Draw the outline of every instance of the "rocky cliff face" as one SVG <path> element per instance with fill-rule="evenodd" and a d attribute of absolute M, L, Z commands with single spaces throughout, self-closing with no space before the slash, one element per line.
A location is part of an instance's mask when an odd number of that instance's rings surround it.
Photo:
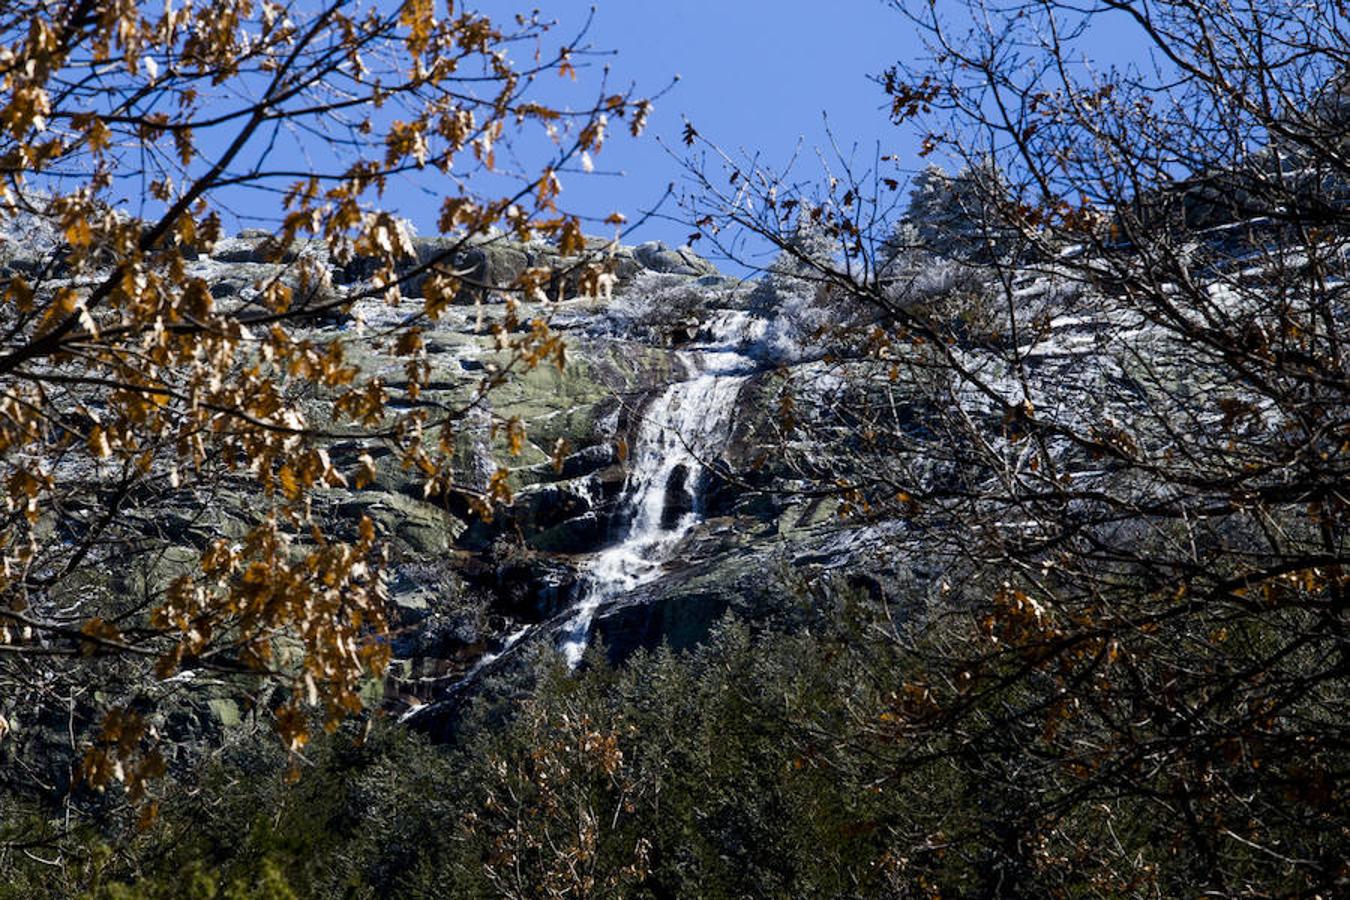
<path fill-rule="evenodd" d="M 826 355 L 817 336 L 839 315 L 808 280 L 780 266 L 755 283 L 725 277 L 688 249 L 655 244 L 605 249 L 615 281 L 606 299 L 581 298 L 567 262 L 549 245 L 492 240 L 471 246 L 452 261 L 468 286 L 436 321 L 420 322 L 430 376 L 417 402 L 444 410 L 467 410 L 454 436 L 459 484 L 482 489 L 502 464 L 510 467 L 510 499 L 485 518 L 457 496 L 427 497 L 418 474 L 404 470 L 393 453 L 374 454 L 375 479 L 361 489 L 329 488 L 315 495 L 315 512 L 335 535 L 369 517 L 389 549 L 394 663 L 384 684 L 370 684 L 369 695 L 424 729 L 443 730 L 484 684 L 526 677 L 541 658 L 577 665 L 597 642 L 615 662 L 641 648 L 693 646 L 725 615 L 790 629 L 850 591 L 903 599 L 917 610 L 937 600 L 928 536 L 910 536 L 903 519 L 840 518 L 837 500 L 797 488 L 825 483 L 860 459 L 847 422 L 829 420 L 865 378 L 848 374 L 855 361 Z M 403 307 L 368 297 L 371 274 L 361 260 L 335 266 L 318 247 L 301 245 L 279 254 L 264 232 L 244 232 L 190 263 L 222 304 L 253 304 L 262 284 L 279 279 L 317 295 L 327 312 L 297 334 L 319 342 L 350 333 L 349 359 L 394 385 L 405 377 L 401 362 L 377 351 L 380 337 L 421 307 L 418 279 L 407 280 Z M 1105 316 L 1049 276 L 1029 274 L 1016 290 L 1030 317 L 1046 322 L 1022 360 L 1038 408 L 1063 409 L 1065 415 L 1105 416 L 1065 398 L 1093 395 L 1097 380 L 1134 378 L 1130 358 L 1168 359 L 1148 330 Z M 136 527 L 165 547 L 150 563 L 108 574 L 109 588 L 135 594 L 169 582 L 213 539 L 244 535 L 252 513 L 246 489 L 226 484 L 208 501 L 174 491 L 135 507 Z M 523 328 L 542 317 L 566 343 L 566 365 L 547 363 L 501 378 L 500 331 Z M 0 241 L 0 271 L 60 280 L 61 241 L 41 230 Z M 190 692 L 181 717 L 191 734 L 210 734 L 248 714 L 224 688 Z M 902 303 L 933 302 L 963 293 L 946 267 L 924 259 Z M 483 285 L 508 283 L 527 270 L 547 272 L 546 300 L 509 306 Z M 919 399 L 889 395 L 891 412 L 921 432 L 932 417 Z M 406 272 L 446 251 L 447 238 L 416 239 Z M 1081 362 L 1105 340 L 1129 346 L 1118 365 Z M 327 448 L 336 466 L 353 467 L 362 447 L 334 440 Z M 527 435 L 512 454 L 494 422 L 523 421 Z M 820 415 L 805 443 L 785 427 L 787 418 Z M 998 385 L 1000 357 L 971 358 Z M 310 421 L 323 423 L 328 408 L 315 397 Z M 325 276 L 302 283 L 295 273 L 306 265 Z M 977 330 L 981 320 L 962 307 L 952 312 Z"/>
<path fill-rule="evenodd" d="M 649 518 L 658 523 L 683 516 L 683 528 L 671 530 L 644 572 L 644 581 L 661 581 L 665 563 L 683 556 L 684 539 L 705 516 L 694 512 L 695 497 L 712 478 L 702 473 L 725 457 L 738 407 L 735 392 L 722 391 L 715 405 L 686 402 L 677 420 L 653 422 L 653 406 L 699 379 L 700 355 L 685 348 L 698 340 L 721 300 L 731 301 L 745 291 L 691 252 L 654 243 L 613 251 L 616 291 L 610 300 L 581 299 L 564 279 L 549 285 L 554 300 L 517 310 L 520 321 L 545 315 L 567 344 L 566 366 L 545 365 L 510 376 L 471 412 L 459 436 L 461 483 L 481 488 L 500 464 L 510 465 L 512 499 L 486 519 L 458 503 L 425 500 L 418 484 L 389 460 L 377 461 L 379 478 L 361 492 L 334 491 L 334 515 L 355 517 L 363 513 L 375 520 L 394 547 L 393 603 L 399 608 L 398 659 L 385 688 L 392 704 L 419 704 L 461 694 L 492 665 L 507 665 L 512 651 L 569 645 L 565 633 L 589 601 L 587 618 L 624 593 L 621 589 L 600 599 L 596 564 L 632 531 L 636 484 L 646 487 Z M 423 332 L 434 376 L 423 400 L 449 408 L 465 407 L 500 362 L 491 328 L 502 321 L 505 309 L 493 294 L 466 292 L 462 301 Z M 548 246 L 480 245 L 455 262 L 472 280 L 507 283 L 526 267 L 564 268 Z M 684 446 L 679 433 L 714 411 L 724 423 L 700 460 L 686 453 L 679 462 L 665 458 Z M 513 418 L 525 422 L 528 437 L 517 453 L 509 454 L 487 423 Z M 391 313 L 374 301 L 353 305 L 347 320 L 315 329 L 350 327 L 351 319 L 376 328 Z M 440 251 L 438 238 L 417 242 L 419 259 Z M 589 628 L 569 644 L 579 655 Z"/>
<path fill-rule="evenodd" d="M 418 401 L 441 409 L 470 409 L 455 437 L 460 483 L 481 488 L 502 463 L 510 467 L 511 500 L 486 519 L 455 498 L 427 498 L 416 474 L 404 471 L 392 453 L 375 456 L 376 479 L 361 489 L 333 488 L 317 494 L 315 512 L 337 533 L 369 516 L 390 549 L 395 663 L 385 684 L 370 691 L 427 728 L 436 728 L 484 676 L 557 651 L 574 666 L 597 637 L 616 661 L 640 647 L 693 645 L 723 616 L 791 618 L 810 590 L 806 576 L 850 569 L 857 547 L 843 542 L 830 505 L 760 490 L 788 475 L 775 469 L 778 382 L 785 371 L 818 368 L 800 340 L 809 327 L 800 304 L 778 303 L 767 286 L 727 278 L 690 250 L 653 243 L 608 250 L 615 291 L 605 300 L 582 298 L 554 247 L 487 240 L 460 253 L 453 262 L 467 284 L 507 284 L 528 269 L 552 271 L 547 301 L 517 305 L 516 321 L 545 317 L 566 342 L 566 364 L 513 373 L 479 400 L 482 384 L 495 379 L 503 360 L 492 327 L 508 321 L 501 296 L 469 286 L 437 321 L 421 323 L 431 376 Z M 405 307 L 363 298 L 371 274 L 361 260 L 335 266 L 320 247 L 302 244 L 279 253 L 266 233 L 245 231 L 190 263 L 221 305 L 251 305 L 264 284 L 279 279 L 329 310 L 296 336 L 325 340 L 343 332 L 376 336 L 418 308 L 422 284 L 415 277 L 404 285 Z M 127 591 L 173 579 L 212 539 L 245 533 L 251 498 L 224 485 L 218 498 L 170 495 L 138 511 L 143 529 L 168 547 L 145 571 L 110 573 Z M 35 232 L 0 241 L 0 270 L 60 280 L 60 238 Z M 183 707 L 194 735 L 237 723 L 242 710 L 227 694 L 208 693 Z M 405 377 L 396 362 L 355 340 L 349 344 L 349 360 L 395 384 Z M 517 418 L 527 426 L 525 443 L 512 455 L 491 423 Z M 416 238 L 408 271 L 446 251 L 448 238 Z M 336 441 L 327 448 L 336 465 L 355 465 L 357 445 Z M 301 281 L 295 273 L 306 266 L 325 277 Z M 315 399 L 312 421 L 324 422 L 326 407 Z"/>
<path fill-rule="evenodd" d="M 618 285 L 610 301 L 568 300 L 551 305 L 554 326 L 568 341 L 566 368 L 539 368 L 491 393 L 492 413 L 524 419 L 530 439 L 513 472 L 514 499 L 488 521 L 452 509 L 438 540 L 415 545 L 400 533 L 417 529 L 410 516 L 432 517 L 431 510 L 401 489 L 395 472 L 362 501 L 406 547 L 396 596 L 406 628 L 387 693 L 414 721 L 434 730 L 485 677 L 557 650 L 573 666 L 597 637 L 615 661 L 641 647 L 693 645 L 725 614 L 762 618 L 791 616 L 805 573 L 850 565 L 855 550 L 839 543 L 831 506 L 760 489 L 783 481 L 771 460 L 777 436 L 777 384 L 785 368 L 817 366 L 795 341 L 802 324 L 786 321 L 759 285 L 723 277 L 688 250 L 650 244 L 618 251 Z M 436 365 L 473 374 L 492 357 L 474 333 L 496 310 L 490 304 L 446 317 L 426 339 L 438 349 Z M 464 477 L 492 471 L 490 441 L 465 448 Z M 559 461 L 549 451 L 561 442 L 571 451 Z M 446 379 L 446 402 L 453 402 L 452 379 Z"/>
<path fill-rule="evenodd" d="M 804 338 L 817 323 L 804 302 L 775 295 L 773 286 L 727 278 L 689 250 L 653 243 L 615 251 L 615 294 L 605 302 L 572 297 L 568 284 L 559 285 L 562 299 L 521 315 L 547 314 L 568 345 L 566 367 L 538 367 L 492 391 L 480 419 L 518 416 L 529 428 L 523 452 L 511 459 L 513 498 L 488 521 L 461 508 L 423 501 L 413 483 L 390 465 L 368 490 L 334 496 L 340 512 L 374 517 L 396 546 L 393 600 L 401 612 L 396 664 L 386 686 L 387 699 L 423 727 L 436 729 L 484 678 L 557 651 L 573 666 L 597 638 L 616 662 L 638 648 L 697 644 L 723 615 L 790 620 L 824 575 L 850 585 L 900 577 L 891 561 L 864 559 L 857 529 L 842 529 L 830 503 L 782 493 L 792 474 L 778 469 L 778 394 L 785 371 L 816 378 L 823 368 Z M 468 297 L 424 335 L 437 373 L 429 400 L 448 405 L 460 403 L 495 362 L 488 329 L 502 311 L 490 295 Z M 479 248 L 463 264 L 494 278 L 511 278 L 519 265 L 557 265 L 546 249 L 503 245 Z M 503 448 L 483 431 L 463 435 L 462 477 L 471 483 L 493 472 Z M 373 306 L 350 311 L 367 322 L 388 314 Z"/>

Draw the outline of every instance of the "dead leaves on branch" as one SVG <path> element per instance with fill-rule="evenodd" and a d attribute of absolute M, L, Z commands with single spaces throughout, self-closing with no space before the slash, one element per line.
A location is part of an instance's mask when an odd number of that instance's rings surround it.
<path fill-rule="evenodd" d="M 288 747 L 303 748 L 313 715 L 328 726 L 361 708 L 359 688 L 387 665 L 383 541 L 370 520 L 360 520 L 353 535 L 326 532 L 311 508 L 325 489 L 369 486 L 378 475 L 371 452 L 378 444 L 423 481 L 429 498 L 464 490 L 484 515 L 511 494 L 505 468 L 479 493 L 457 483 L 453 465 L 455 425 L 466 410 L 430 413 L 417 403 L 431 371 L 416 314 L 375 348 L 402 366 L 404 383 L 359 368 L 348 358 L 349 336 L 322 341 L 296 332 L 319 314 L 340 311 L 345 300 L 313 298 L 331 287 L 314 251 L 341 266 L 359 257 L 370 263 L 369 294 L 397 306 L 414 250 L 407 224 L 378 205 L 391 177 L 435 171 L 444 200 L 440 228 L 468 242 L 500 228 L 519 239 L 552 238 L 566 257 L 587 250 L 580 221 L 559 208 L 564 163 L 601 152 L 612 119 L 626 117 L 637 135 L 652 111 L 650 102 L 602 90 L 592 111 L 561 111 L 526 97 L 529 82 L 502 50 L 508 41 L 538 39 L 549 29 L 535 16 L 517 17 L 512 34 L 450 3 L 410 0 L 388 10 L 336 2 L 308 13 L 266 0 L 173 3 L 162 9 L 116 0 L 68 8 L 25 2 L 0 12 L 0 222 L 40 222 L 57 237 L 37 269 L 11 270 L 0 282 L 0 457 L 8 517 L 0 526 L 0 627 L 26 641 L 69 642 L 87 660 L 121 657 L 163 679 L 201 668 L 257 674 L 287 687 L 274 720 Z M 148 492 L 252 484 L 257 520 L 238 542 L 215 541 L 202 551 L 196 569 L 160 588 L 143 616 L 121 620 L 91 600 L 58 617 L 45 596 L 65 566 L 104 565 L 96 531 L 64 548 L 39 538 L 73 501 L 83 505 L 117 479 Z M 191 263 L 222 239 L 218 192 L 243 184 L 279 189 L 276 233 L 258 251 L 286 274 L 262 280 L 248 301 L 220 299 Z M 97 788 L 122 780 L 136 800 L 162 771 L 153 727 L 130 704 L 109 710 L 83 764 L 86 783 Z M 530 124 L 542 125 L 559 159 L 506 197 L 479 196 L 461 173 L 496 169 L 499 148 Z M 520 329 L 514 302 L 494 335 L 510 361 L 480 386 L 485 394 L 517 369 L 565 362 L 565 347 L 541 317 Z M 304 133 L 335 135 L 332 163 L 278 185 L 259 136 L 278 123 Z M 421 313 L 434 321 L 465 287 L 449 254 L 426 265 Z M 598 296 L 611 282 L 606 267 L 579 260 L 571 277 Z M 362 444 L 354 465 L 339 467 L 321 447 L 336 435 Z M 528 271 L 516 284 L 490 286 L 535 300 L 553 281 Z M 570 46 L 536 67 L 575 77 Z M 95 671 L 74 661 L 61 677 L 72 692 Z M 117 199 L 141 196 L 157 216 L 131 217 Z M 523 449 L 523 422 L 505 425 L 510 451 Z"/>

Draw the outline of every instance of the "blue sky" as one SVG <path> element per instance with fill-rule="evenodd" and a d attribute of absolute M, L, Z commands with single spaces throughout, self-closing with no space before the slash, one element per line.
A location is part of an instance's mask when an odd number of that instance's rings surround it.
<path fill-rule="evenodd" d="M 814 150 L 827 144 L 826 118 L 838 144 L 868 167 L 879 154 L 896 154 L 918 166 L 914 137 L 889 123 L 885 93 L 871 79 L 899 59 L 922 54 L 922 44 L 901 15 L 879 0 L 647 0 L 571 0 L 468 0 L 463 6 L 488 15 L 509 33 L 514 15 L 538 4 L 541 19 L 557 23 L 543 49 L 555 49 L 592 21 L 584 42 L 595 52 L 576 61 L 575 81 L 548 74 L 537 83 L 535 98 L 550 105 L 589 109 L 600 94 L 606 65 L 609 69 L 607 95 L 633 88 L 636 97 L 660 95 L 643 136 L 632 139 L 624 122 L 616 122 L 592 173 L 564 173 L 560 204 L 568 212 L 592 218 L 587 231 L 606 236 L 613 232 L 602 220 L 619 211 L 633 224 L 658 205 L 670 184 L 684 179 L 682 132 L 686 118 L 707 138 L 733 154 L 757 153 L 762 164 L 778 170 L 800 149 L 796 176 L 809 181 L 821 176 Z M 380 205 L 411 220 L 420 234 L 435 234 L 445 186 L 427 173 L 392 179 Z M 285 135 L 268 147 L 269 135 L 259 131 L 251 146 L 283 169 L 332 164 L 320 142 L 297 140 L 305 135 Z M 275 196 L 234 190 L 221 194 L 227 229 L 275 224 Z M 692 232 L 675 201 L 669 200 L 624 239 L 631 244 L 654 238 L 681 245 Z M 518 170 L 538 175 L 555 151 L 540 129 L 531 124 L 512 144 L 520 150 Z M 135 179 L 116 190 L 134 215 L 154 216 L 160 205 L 138 190 Z M 476 184 L 487 196 L 516 190 L 518 182 L 487 179 Z M 533 43 L 514 46 L 510 54 L 521 69 L 530 66 L 535 48 Z M 233 130 L 197 135 L 208 150 L 233 137 Z M 728 262 L 728 272 L 745 268 Z M 398 0 L 374 0 L 379 7 Z"/>
<path fill-rule="evenodd" d="M 918 157 L 919 137 L 913 130 L 890 123 L 888 98 L 872 78 L 899 61 L 921 62 L 927 53 L 916 27 L 884 0 L 597 0 L 588 43 L 613 54 L 593 58 L 574 84 L 542 83 L 544 100 L 583 104 L 592 100 L 604 65 L 609 64 L 612 87 L 635 84 L 639 95 L 657 93 L 680 78 L 658 102 L 647 133 L 637 141 L 620 132 L 596 161 L 597 174 L 565 178 L 562 201 L 568 211 L 601 218 L 617 210 L 634 222 L 659 202 L 668 185 L 685 177 L 679 158 L 688 152 L 680 140 L 685 117 L 706 137 L 734 155 L 755 153 L 762 164 L 779 171 L 800 148 L 794 176 L 807 181 L 822 179 L 816 149 L 828 149 L 829 134 L 862 172 L 870 169 L 878 156 L 893 156 L 886 173 L 903 177 L 942 159 Z M 1075 43 L 1092 68 L 1149 64 L 1140 36 L 1120 14 L 1106 14 Z M 692 229 L 680 220 L 681 209 L 668 199 L 656 217 L 639 226 L 627 240 L 661 239 L 673 244 L 684 243 Z M 570 36 L 587 21 L 591 0 L 538 0 L 545 18 L 558 20 L 557 37 Z M 476 0 L 468 5 L 505 23 L 521 8 L 517 0 Z M 953 22 L 962 18 L 963 5 L 952 0 L 936 0 L 939 14 Z M 425 217 L 415 202 L 400 210 L 420 226 Z M 767 248 L 746 261 L 759 266 L 769 261 Z M 729 272 L 745 269 L 731 261 L 719 260 Z M 590 229 L 605 234 L 605 225 Z"/>
<path fill-rule="evenodd" d="M 818 173 L 811 150 L 827 141 L 822 114 L 827 112 L 831 130 L 845 149 L 856 145 L 861 158 L 871 161 L 878 150 L 912 159 L 916 141 L 888 122 L 885 95 L 869 78 L 900 58 L 921 53 L 921 44 L 900 15 L 878 0 L 668 0 L 599 0 L 588 40 L 594 48 L 615 50 L 615 55 L 591 59 L 592 69 L 581 69 L 572 99 L 586 101 L 606 62 L 615 87 L 635 83 L 640 94 L 658 93 L 678 74 L 680 79 L 656 105 L 648 132 L 638 141 L 618 134 L 596 160 L 597 172 L 616 171 L 622 175 L 575 175 L 565 180 L 562 199 L 569 210 L 602 217 L 617 209 L 634 221 L 659 201 L 668 184 L 682 177 L 681 164 L 667 151 L 685 152 L 680 137 L 686 116 L 704 136 L 729 150 L 759 151 L 770 166 L 786 164 L 800 140 L 803 144 L 802 177 Z M 558 35 L 569 34 L 585 22 L 591 4 L 582 0 L 543 0 L 545 16 L 559 20 Z M 630 238 L 683 242 L 691 229 L 680 223 L 657 219 L 649 221 Z M 505 0 L 477 0 L 476 9 L 501 18 L 521 7 Z M 402 211 L 419 224 L 435 212 L 416 209 L 416 203 Z M 573 86 L 543 84 L 543 91 L 567 97 Z M 663 210 L 676 217 L 680 210 L 668 202 Z"/>
<path fill-rule="evenodd" d="M 578 61 L 575 82 L 549 74 L 540 80 L 536 100 L 588 109 L 600 94 L 604 66 L 610 67 L 608 94 L 634 87 L 636 96 L 660 95 L 645 135 L 634 140 L 618 122 L 592 174 L 564 173 L 563 209 L 592 218 L 588 231 L 609 234 L 601 220 L 616 210 L 635 223 L 656 206 L 671 184 L 686 178 L 680 159 L 689 152 L 680 140 L 686 118 L 707 138 L 734 155 L 756 154 L 759 164 L 778 171 L 796 154 L 795 180 L 819 181 L 822 173 L 815 151 L 828 148 L 828 132 L 858 171 L 868 171 L 880 155 L 896 157 L 900 176 L 937 160 L 919 158 L 916 134 L 889 121 L 887 96 L 872 79 L 897 61 L 921 62 L 926 52 L 913 24 L 882 0 L 597 0 L 586 43 L 597 52 Z M 422 172 L 418 177 L 394 178 L 380 204 L 410 219 L 422 234 L 434 234 L 446 184 Z M 670 200 L 625 239 L 631 242 L 653 239 L 682 244 L 691 232 L 677 204 Z M 274 224 L 274 198 L 238 192 L 226 197 L 227 228 Z M 592 0 L 538 0 L 543 18 L 556 20 L 555 45 L 569 39 L 592 15 Z M 1125 62 L 1133 44 L 1113 22 L 1106 22 L 1082 47 L 1098 63 Z M 306 164 L 323 146 L 287 138 L 267 146 L 268 135 L 259 133 L 253 147 L 276 163 Z M 521 139 L 521 170 L 537 175 L 554 150 L 534 125 Z M 471 0 L 466 4 L 506 26 L 531 0 Z M 123 187 L 121 200 L 136 214 L 154 214 L 155 204 L 138 191 Z M 535 46 L 520 45 L 511 50 L 521 68 L 529 66 Z M 959 15 L 962 5 L 951 0 L 936 0 L 943 15 Z M 234 134 L 199 134 L 207 147 Z M 746 261 L 763 266 L 769 258 L 752 256 Z M 481 183 L 484 194 L 493 194 L 493 184 Z M 731 272 L 745 268 L 719 260 Z"/>

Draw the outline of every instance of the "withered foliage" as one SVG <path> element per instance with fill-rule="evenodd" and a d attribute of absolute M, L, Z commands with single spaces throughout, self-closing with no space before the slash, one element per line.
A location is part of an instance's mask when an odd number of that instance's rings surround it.
<path fill-rule="evenodd" d="M 0 524 L 0 692 L 17 724 L 0 717 L 0 735 L 56 710 L 100 719 L 76 777 L 96 789 L 120 779 L 137 799 L 166 765 L 150 718 L 152 688 L 211 673 L 280 685 L 269 705 L 284 744 L 299 752 L 315 713 L 329 726 L 360 708 L 362 680 L 379 677 L 389 658 L 382 542 L 369 520 L 326 529 L 310 503 L 325 488 L 361 488 L 375 476 L 374 455 L 385 454 L 422 479 L 429 499 L 457 492 L 483 513 L 506 488 L 503 476 L 478 493 L 456 482 L 451 466 L 457 423 L 514 370 L 563 361 L 563 345 L 544 320 L 518 323 L 514 303 L 539 294 L 547 274 L 529 270 L 513 284 L 469 285 L 455 254 L 497 230 L 514 239 L 554 238 L 563 257 L 584 250 L 580 221 L 558 209 L 559 171 L 603 147 L 610 121 L 624 116 L 637 135 L 651 110 L 650 101 L 604 91 L 582 109 L 556 109 L 531 99 L 531 86 L 546 75 L 575 78 L 580 36 L 550 51 L 549 23 L 527 13 L 503 27 L 452 2 L 298 4 L 253 0 L 143 4 L 118 0 L 7 3 L 0 14 L 0 223 L 15 259 L 0 278 L 0 474 L 6 500 Z M 497 333 L 504 361 L 458 409 L 416 402 L 430 372 L 419 328 L 469 287 L 505 291 L 510 309 Z M 283 267 L 249 297 L 218 297 L 193 262 L 217 245 L 230 210 L 273 227 L 258 252 Z M 192 559 L 145 560 L 164 549 L 144 512 L 170 499 L 207 514 L 227 496 L 251 498 L 245 533 L 201 541 Z M 440 228 L 451 238 L 435 258 L 415 260 L 407 226 L 380 203 L 392 178 L 411 179 L 442 198 Z M 401 307 L 401 325 L 375 333 L 312 327 L 369 299 Z M 538 138 L 542 172 L 499 166 L 498 148 Z M 395 359 L 401 380 L 363 370 L 352 359 L 356 350 Z M 334 291 L 330 271 L 356 261 L 367 275 L 357 288 Z M 53 248 L 15 247 L 19 235 L 42 227 L 57 236 Z M 578 281 L 599 288 L 603 273 L 582 261 Z M 409 301 L 400 288 L 419 278 L 421 300 Z M 146 567 L 160 574 L 120 592 Z"/>

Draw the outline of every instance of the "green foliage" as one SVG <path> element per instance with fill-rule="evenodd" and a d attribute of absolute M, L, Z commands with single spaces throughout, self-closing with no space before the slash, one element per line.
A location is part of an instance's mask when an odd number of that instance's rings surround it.
<path fill-rule="evenodd" d="M 297 900 L 298 895 L 291 889 L 278 865 L 270 860 L 264 860 L 253 877 L 237 877 L 222 888 L 219 880 L 205 871 L 198 863 L 179 874 L 155 879 L 143 879 L 134 884 L 115 883 L 95 889 L 85 896 L 90 900 Z"/>
<path fill-rule="evenodd" d="M 362 743 L 348 730 L 316 744 L 298 784 L 282 783 L 283 753 L 264 744 L 232 754 L 165 804 L 163 818 L 145 833 L 132 837 L 98 871 L 90 897 L 162 897 L 190 873 L 193 896 L 216 897 L 217 884 L 293 891 L 296 897 L 543 896 L 841 896 L 879 889 L 885 844 L 877 823 L 894 797 L 827 766 L 817 728 L 848 684 L 848 657 L 826 653 L 812 638 L 752 638 L 743 626 L 727 625 L 709 646 L 682 657 L 665 650 L 639 657 L 621 671 L 596 665 L 578 678 L 554 667 L 508 725 L 476 727 L 451 748 L 436 748 L 394 726 L 378 725 Z"/>
<path fill-rule="evenodd" d="M 285 753 L 270 742 L 235 748 L 166 800 L 161 821 L 105 850 L 69 852 L 61 888 L 45 895 L 101 898 L 220 897 L 573 897 L 1184 896 L 1206 866 L 1204 833 L 1180 831 L 1166 813 L 1179 800 L 1168 791 L 1181 768 L 1241 782 L 1245 761 L 1177 759 L 1168 769 L 1121 771 L 1134 790 L 1106 772 L 1089 779 L 1082 759 L 1061 749 L 1100 745 L 1112 720 L 1107 709 L 1064 715 L 1055 703 L 1065 696 L 1052 678 L 1020 677 L 1012 660 L 994 660 L 978 691 L 916 679 L 952 649 L 969 648 L 971 620 L 957 612 L 883 631 L 882 610 L 846 593 L 805 631 L 761 634 L 728 619 L 705 645 L 682 655 L 664 649 L 639 655 L 615 670 L 594 650 L 580 674 L 550 662 L 515 702 L 470 710 L 451 746 L 434 746 L 394 724 L 375 721 L 365 734 L 353 726 L 315 743 L 299 783 L 284 783 Z M 1338 840 L 1328 795 L 1302 798 L 1303 820 L 1273 815 L 1289 798 L 1250 778 L 1239 803 L 1220 792 L 1189 797 L 1197 817 L 1224 824 L 1249 809 L 1263 816 L 1264 839 L 1297 859 L 1323 860 L 1334 878 Z M 1235 883 L 1274 895 L 1299 891 L 1309 873 L 1235 841 L 1210 845 Z M 14 884 L 41 884 L 57 872 L 33 865 Z M 1135 721 L 1140 744 L 1158 740 L 1147 722 Z M 1316 764 L 1333 772 L 1346 761 L 1325 754 Z"/>

